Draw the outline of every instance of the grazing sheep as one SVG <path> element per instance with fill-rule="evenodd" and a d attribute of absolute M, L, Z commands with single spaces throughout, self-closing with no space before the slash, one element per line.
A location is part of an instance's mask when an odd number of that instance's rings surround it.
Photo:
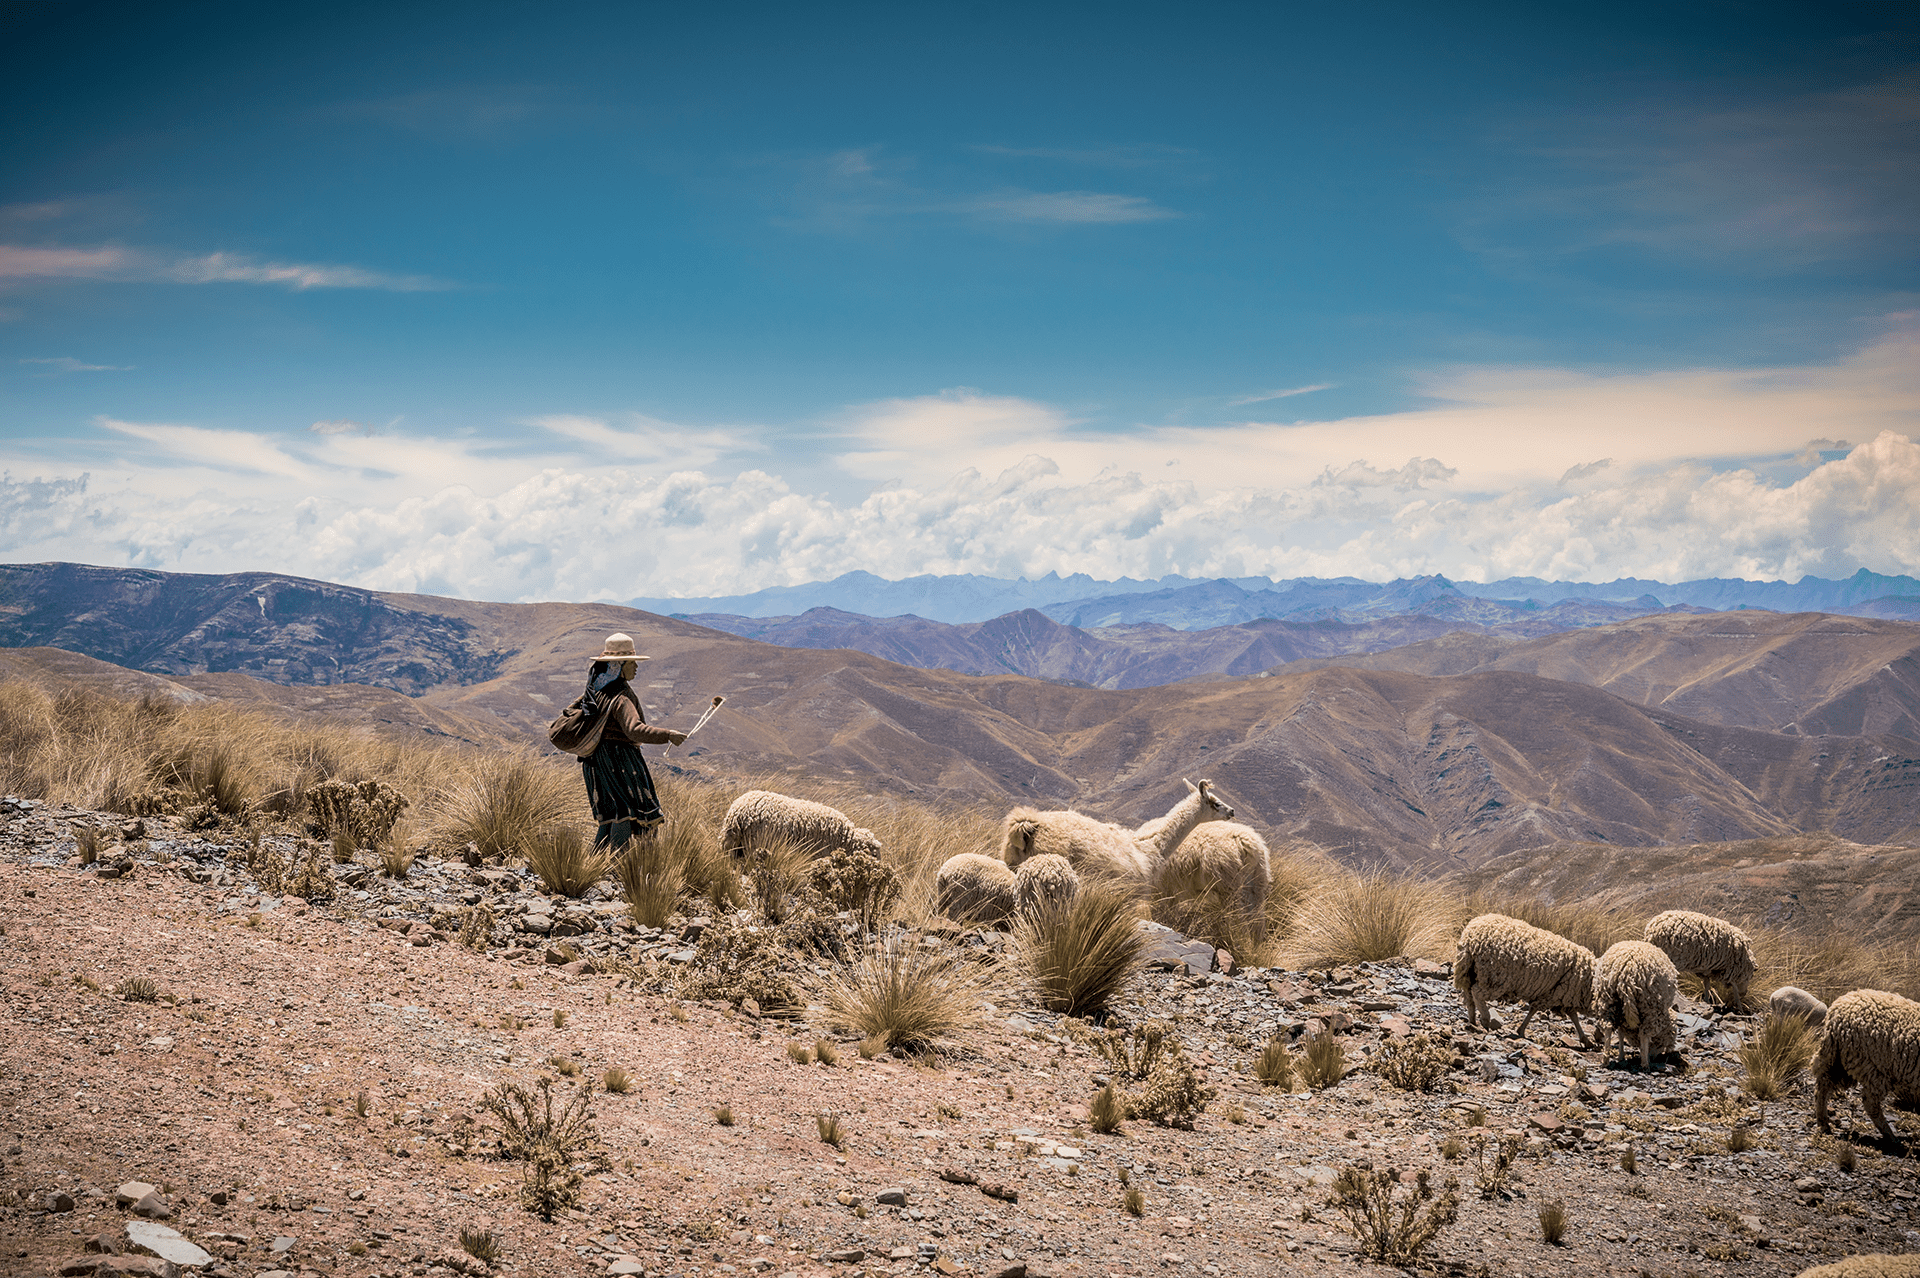
<path fill-rule="evenodd" d="M 1821 1133 L 1830 1132 L 1827 1104 L 1831 1092 L 1859 1084 L 1864 1108 L 1882 1137 L 1892 1141 L 1894 1133 L 1881 1108 L 1889 1091 L 1909 1104 L 1920 1100 L 1920 1003 L 1880 990 L 1855 990 L 1836 999 L 1827 1013 L 1824 1038 L 1813 1070 L 1816 1080 L 1815 1119 Z"/>
<path fill-rule="evenodd" d="M 1255 945 L 1264 941 L 1266 932 L 1266 903 L 1272 880 L 1270 851 L 1261 836 L 1248 825 L 1223 820 L 1198 826 L 1179 844 L 1170 857 L 1160 863 L 1154 887 L 1156 921 L 1178 926 L 1176 920 L 1159 916 L 1196 910 L 1208 915 L 1237 914 L 1245 919 Z M 1163 817 L 1147 823 L 1140 832 L 1148 832 L 1167 819 Z"/>
<path fill-rule="evenodd" d="M 1231 819 L 1234 810 L 1212 793 L 1210 779 L 1187 783 L 1189 793 L 1165 815 L 1135 830 L 1097 820 L 1074 811 L 1039 811 L 1025 807 L 1015 808 L 1005 820 L 1002 860 L 1012 868 L 1033 856 L 1050 854 L 1063 856 L 1080 875 L 1116 879 L 1138 893 L 1147 891 L 1154 871 L 1199 823 Z"/>
<path fill-rule="evenodd" d="M 782 844 L 804 851 L 812 858 L 823 857 L 840 848 L 880 855 L 882 845 L 869 829 L 854 826 L 843 813 L 827 805 L 764 790 L 750 790 L 731 802 L 724 816 L 720 834 L 722 851 L 737 859 L 746 859 L 757 852 Z"/>
<path fill-rule="evenodd" d="M 1080 877 L 1065 858 L 1050 853 L 1028 858 L 1014 872 L 1018 908 L 1024 911 L 1043 905 L 1067 904 L 1076 897 L 1080 888 Z"/>
<path fill-rule="evenodd" d="M 1837 1261 L 1819 1265 L 1801 1271 L 1796 1278 L 1920 1278 L 1920 1254 L 1882 1254 L 1877 1253 L 1850 1256 Z"/>
<path fill-rule="evenodd" d="M 1778 1018 L 1801 1017 L 1810 1026 L 1822 1025 L 1828 1013 L 1827 1005 L 1809 992 L 1794 986 L 1783 986 L 1773 991 L 1769 997 L 1769 1015 Z"/>
<path fill-rule="evenodd" d="M 1453 982 L 1466 1007 L 1469 1025 L 1483 1024 L 1489 1030 L 1500 1028 L 1488 1004 L 1493 998 L 1527 1003 L 1528 1010 L 1517 1031 L 1522 1038 L 1534 1013 L 1562 1011 L 1571 1019 L 1583 1049 L 1591 1045 L 1577 1014 L 1592 1007 L 1595 961 L 1591 951 L 1563 937 L 1503 914 L 1489 913 L 1470 920 L 1459 937 L 1453 968 Z"/>
<path fill-rule="evenodd" d="M 1755 967 L 1749 936 L 1729 922 L 1707 915 L 1687 910 L 1668 910 L 1647 921 L 1643 939 L 1666 952 L 1678 971 L 1699 975 L 1709 997 L 1713 997 L 1713 984 L 1717 980 L 1728 997 L 1723 1005 L 1743 1009 Z"/>
<path fill-rule="evenodd" d="M 997 925 L 1006 921 L 1014 911 L 1017 899 L 1016 875 L 1002 861 L 977 853 L 960 853 L 943 863 L 936 875 L 935 912 L 957 922 Z"/>
<path fill-rule="evenodd" d="M 1600 1047 L 1605 1054 L 1612 1033 L 1618 1031 L 1623 1046 L 1631 1041 L 1639 1046 L 1642 1070 L 1649 1068 L 1653 1055 L 1664 1056 L 1676 1049 L 1676 1035 L 1671 1013 L 1678 991 L 1678 971 L 1662 949 L 1643 941 L 1621 941 L 1609 947 L 1596 963 L 1593 981 L 1594 1012 L 1600 1024 Z"/>

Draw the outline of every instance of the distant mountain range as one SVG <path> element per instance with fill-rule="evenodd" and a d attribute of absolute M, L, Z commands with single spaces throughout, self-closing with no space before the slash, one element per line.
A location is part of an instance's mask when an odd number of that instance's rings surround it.
<path fill-rule="evenodd" d="M 795 772 L 847 782 L 881 805 L 894 793 L 979 804 L 1066 806 L 1133 823 L 1165 810 L 1187 777 L 1211 776 L 1247 820 L 1277 837 L 1309 838 L 1343 859 L 1466 871 L 1503 853 L 1563 843 L 1645 845 L 1774 837 L 1824 830 L 1870 844 L 1920 841 L 1920 625 L 1807 614 L 1668 612 L 1529 638 L 1482 629 L 1423 635 L 1435 617 L 1376 618 L 1375 626 L 1406 625 L 1414 642 L 1340 664 L 1312 655 L 1237 677 L 1109 690 L 1002 673 L 979 678 L 842 649 L 783 647 L 611 604 L 492 604 L 376 592 L 265 573 L 205 576 L 51 564 L 0 566 L 0 645 L 11 647 L 0 674 L 225 699 L 360 719 L 393 734 L 544 743 L 543 725 L 577 690 L 604 634 L 625 629 L 651 655 L 638 689 L 652 720 L 685 726 L 719 692 L 729 701 L 691 746 L 661 759 L 661 766 L 744 778 Z M 972 642 L 1066 659 L 1089 634 L 1030 613 L 975 629 Z M 1241 642 L 1251 664 L 1274 654 L 1244 635 L 1293 634 L 1283 622 L 1217 628 L 1206 642 Z M 1204 637 L 1152 627 L 1184 643 Z"/>
<path fill-rule="evenodd" d="M 1783 612 L 1818 611 L 1898 619 L 1920 619 L 1920 579 L 1861 571 L 1838 581 L 1808 576 L 1795 583 L 1716 579 L 1671 583 L 1626 578 L 1604 583 L 1559 582 L 1529 577 L 1478 583 L 1453 581 L 1437 575 L 1376 584 L 1349 577 L 1276 580 L 1264 577 L 1197 579 L 1173 575 L 1155 581 L 1095 579 L 1084 574 L 1012 580 L 970 575 L 920 576 L 894 581 L 857 571 L 828 581 L 722 597 L 633 599 L 631 606 L 666 615 L 724 614 L 753 618 L 793 617 L 820 607 L 876 618 L 911 616 L 952 624 L 979 622 L 1031 607 L 1059 622 L 1085 628 L 1152 622 L 1180 629 L 1208 628 L 1262 619 L 1323 620 L 1466 606 L 1468 600 L 1502 601 L 1518 609 L 1541 608 L 1570 600 L 1633 605 L 1644 612 L 1682 604 L 1717 611 L 1757 608 Z"/>

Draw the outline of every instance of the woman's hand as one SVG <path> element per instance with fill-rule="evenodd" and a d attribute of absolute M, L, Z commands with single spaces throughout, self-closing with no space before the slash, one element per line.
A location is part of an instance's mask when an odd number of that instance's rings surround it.
<path fill-rule="evenodd" d="M 668 730 L 669 744 L 675 746 L 680 745 L 686 741 L 688 734 L 675 730 Z"/>

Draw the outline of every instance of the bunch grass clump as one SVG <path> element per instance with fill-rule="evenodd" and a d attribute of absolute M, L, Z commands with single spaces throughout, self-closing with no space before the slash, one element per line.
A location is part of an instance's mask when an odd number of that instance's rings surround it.
<path fill-rule="evenodd" d="M 1308 1037 L 1299 1062 L 1299 1073 L 1310 1090 L 1319 1091 L 1336 1084 L 1347 1074 L 1344 1046 L 1334 1034 L 1323 1030 Z"/>
<path fill-rule="evenodd" d="M 499 1239 L 492 1231 L 473 1229 L 462 1226 L 459 1239 L 462 1250 L 484 1264 L 491 1265 L 499 1260 L 501 1253 Z"/>
<path fill-rule="evenodd" d="M 978 1023 L 991 974 L 952 944 L 928 944 L 929 936 L 911 931 L 898 933 L 872 945 L 847 964 L 830 969 L 821 988 L 835 1028 L 884 1042 L 889 1049 L 924 1050 Z"/>
<path fill-rule="evenodd" d="M 1139 927 L 1134 900 L 1123 891 L 1090 881 L 1069 901 L 1044 903 L 1016 916 L 1012 944 L 1037 1000 L 1048 1010 L 1079 1018 L 1103 1011 L 1117 1002 L 1144 971 L 1148 940 Z"/>
<path fill-rule="evenodd" d="M 607 874 L 613 859 L 611 855 L 591 845 L 578 827 L 570 824 L 553 824 L 530 833 L 523 839 L 520 850 L 527 860 L 528 866 L 549 890 L 567 897 L 578 897 Z"/>
<path fill-rule="evenodd" d="M 1537 1214 L 1543 1240 L 1550 1245 L 1557 1246 L 1562 1245 L 1566 1232 L 1568 1221 L 1564 1200 L 1556 1198 L 1540 1205 Z"/>
<path fill-rule="evenodd" d="M 665 844 L 657 838 L 631 840 L 612 861 L 612 869 L 634 922 L 643 928 L 663 928 L 675 913 L 681 893 L 687 885 L 686 863 L 678 848 Z"/>
<path fill-rule="evenodd" d="M 1266 1043 L 1257 1057 L 1254 1066 L 1255 1076 L 1263 1086 L 1279 1088 L 1288 1092 L 1293 1091 L 1296 1075 L 1294 1056 L 1286 1044 L 1277 1037 Z"/>
<path fill-rule="evenodd" d="M 544 832 L 576 821 L 583 803 L 578 776 L 560 764 L 529 755 L 489 753 L 470 756 L 434 806 L 434 831 L 439 841 L 457 846 L 472 843 L 484 859 L 493 860 L 516 854 L 527 855 L 526 842 Z"/>
<path fill-rule="evenodd" d="M 1279 962 L 1288 968 L 1313 968 L 1382 961 L 1399 956 L 1446 958 L 1452 935 L 1452 909 L 1444 892 L 1430 883 L 1380 870 L 1341 879 L 1306 897 L 1298 909 L 1292 932 L 1278 947 Z"/>
<path fill-rule="evenodd" d="M 1811 1063 L 1818 1049 L 1818 1041 L 1804 1017 L 1768 1015 L 1754 1033 L 1746 1037 L 1738 1050 L 1737 1057 L 1743 1069 L 1743 1089 L 1756 1101 L 1776 1100 L 1787 1091 Z"/>

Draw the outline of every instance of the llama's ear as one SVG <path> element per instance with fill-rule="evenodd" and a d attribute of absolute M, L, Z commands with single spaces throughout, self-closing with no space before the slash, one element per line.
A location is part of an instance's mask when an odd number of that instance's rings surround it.
<path fill-rule="evenodd" d="M 1196 786 L 1189 778 L 1183 778 L 1183 782 L 1190 792 L 1198 792 L 1200 788 Z"/>

